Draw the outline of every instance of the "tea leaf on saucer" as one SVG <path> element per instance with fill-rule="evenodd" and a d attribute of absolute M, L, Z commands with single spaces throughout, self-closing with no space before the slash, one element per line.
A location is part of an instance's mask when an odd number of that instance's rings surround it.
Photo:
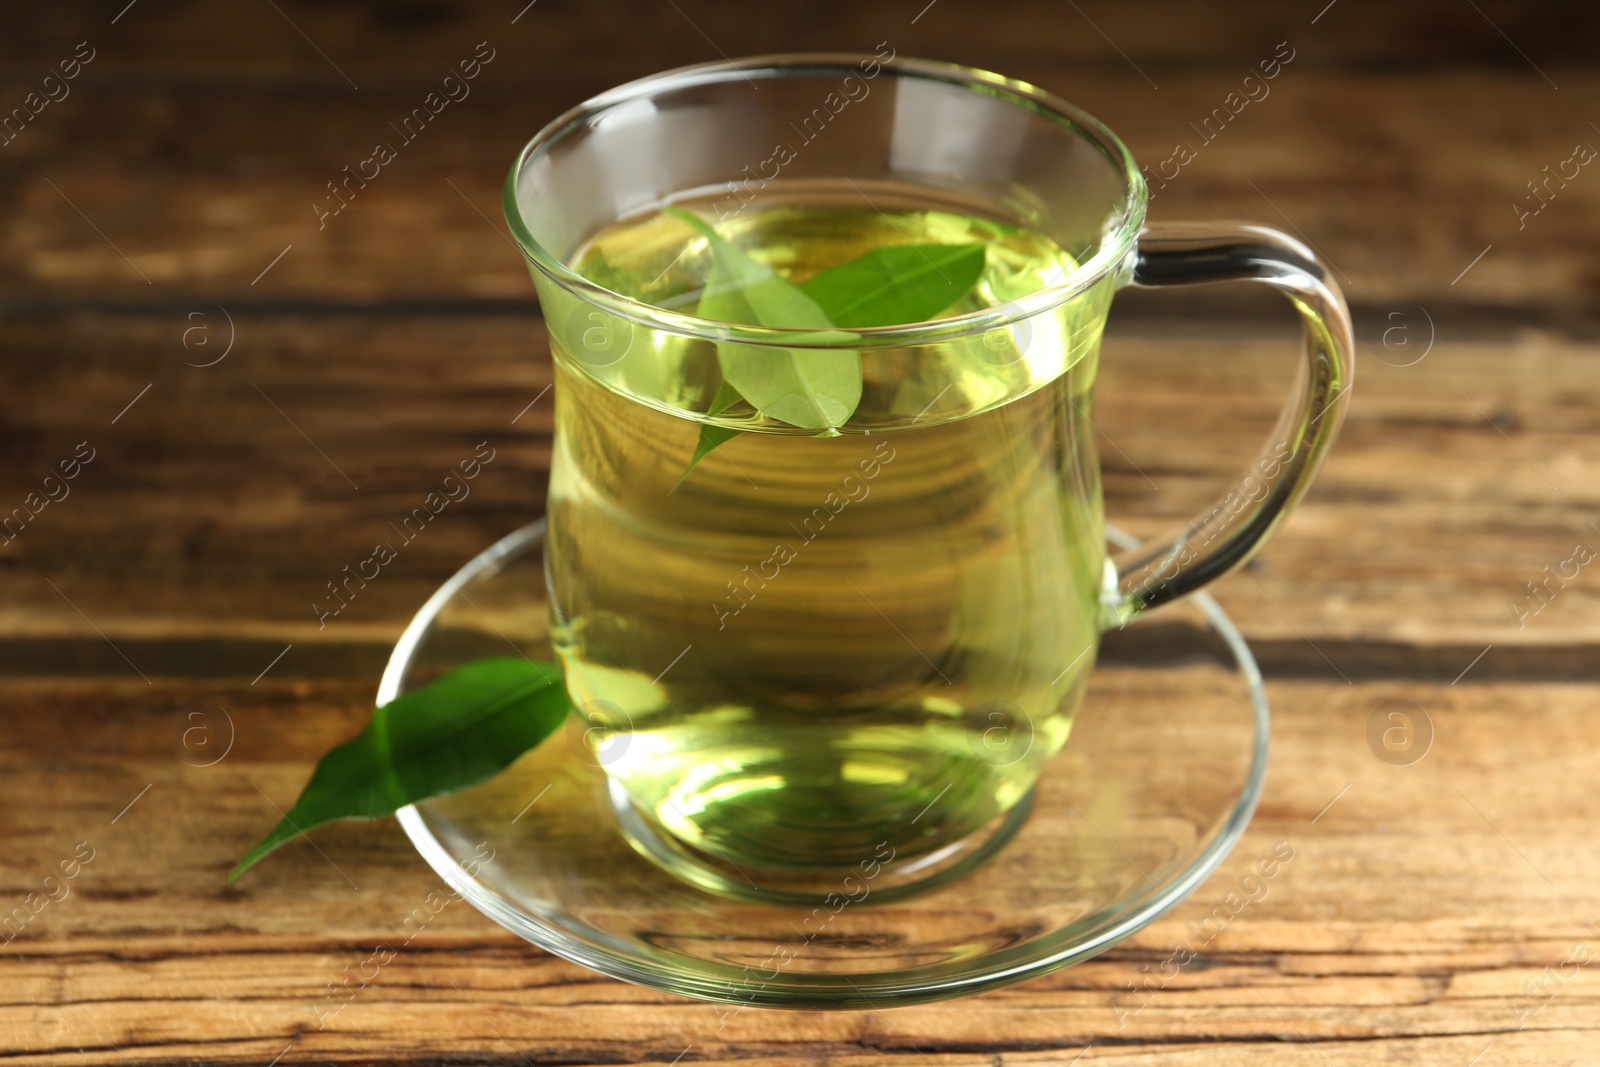
<path fill-rule="evenodd" d="M 239 863 L 226 879 L 232 882 L 269 852 L 316 826 L 337 819 L 382 817 L 412 803 L 464 789 L 493 777 L 561 726 L 571 708 L 558 666 L 519 658 L 495 658 L 469 663 L 376 709 L 361 734 L 324 754 L 292 809 Z"/>
<path fill-rule="evenodd" d="M 799 287 L 824 310 L 834 326 L 853 329 L 918 323 L 932 318 L 964 297 L 978 281 L 986 264 L 986 246 L 980 243 L 952 245 L 914 244 L 880 247 L 850 261 L 818 273 Z"/>

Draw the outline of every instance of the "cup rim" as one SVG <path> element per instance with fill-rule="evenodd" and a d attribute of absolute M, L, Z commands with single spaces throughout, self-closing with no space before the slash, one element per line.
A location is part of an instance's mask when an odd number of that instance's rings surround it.
<path fill-rule="evenodd" d="M 503 195 L 505 215 L 522 256 L 544 277 L 574 297 L 641 326 L 695 339 L 789 348 L 882 348 L 946 341 L 1008 326 L 1056 307 L 1096 284 L 1123 264 L 1143 227 L 1149 192 L 1131 151 L 1106 125 L 1082 109 L 1034 85 L 977 68 L 921 58 L 843 53 L 787 53 L 762 55 L 685 66 L 633 80 L 592 97 L 549 122 L 519 152 L 507 176 Z M 1037 112 L 1061 122 L 1095 145 L 1119 171 L 1125 187 L 1117 223 L 1091 256 L 1059 282 L 997 306 L 921 323 L 827 331 L 825 335 L 812 328 L 731 324 L 658 307 L 606 289 L 576 272 L 534 238 L 522 215 L 517 182 L 528 163 L 572 131 L 612 108 L 668 90 L 826 71 L 853 72 L 864 62 L 876 63 L 887 72 L 965 87 L 991 96 L 1004 95 L 1013 106 L 1031 106 Z"/>

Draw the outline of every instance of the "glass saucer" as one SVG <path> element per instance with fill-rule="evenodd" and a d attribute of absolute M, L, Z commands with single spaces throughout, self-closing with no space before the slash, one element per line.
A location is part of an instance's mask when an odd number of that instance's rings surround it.
<path fill-rule="evenodd" d="M 875 892 L 865 877 L 814 906 L 759 903 L 714 895 L 674 877 L 640 853 L 620 832 L 596 758 L 575 729 L 559 731 L 498 777 L 475 788 L 401 809 L 399 821 L 422 856 L 458 893 L 491 919 L 543 949 L 613 977 L 702 1000 L 776 1008 L 885 1008 L 980 992 L 1033 978 L 1102 953 L 1153 920 L 1198 886 L 1236 843 L 1253 812 L 1267 764 L 1268 708 L 1258 669 L 1248 647 L 1215 601 L 1202 593 L 1106 635 L 1070 740 L 1048 765 L 1010 840 L 961 876 L 910 896 Z M 543 520 L 508 535 L 472 560 L 430 598 L 399 640 L 380 684 L 380 704 L 473 658 L 518 654 L 549 660 Z M 1114 530 L 1107 535 L 1121 548 L 1132 540 Z"/>

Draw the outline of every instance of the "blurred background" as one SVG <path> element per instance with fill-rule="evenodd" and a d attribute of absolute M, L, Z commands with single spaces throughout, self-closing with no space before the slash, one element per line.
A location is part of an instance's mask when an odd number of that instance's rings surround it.
<path fill-rule="evenodd" d="M 1281 1062 L 1461 1062 L 1569 1062 L 1600 1017 L 1582 964 L 1529 1016 L 1524 986 L 1567 960 L 1600 914 L 1592 840 L 1600 580 L 1572 561 L 1579 541 L 1598 548 L 1600 181 L 1599 9 L 1475 0 L 1192 3 L 988 0 L 739 4 L 708 0 L 499 3 L 114 0 L 5 6 L 0 26 L 0 512 L 15 516 L 0 545 L 0 667 L 6 693 L 0 760 L 0 903 L 19 899 L 82 838 L 99 850 L 75 892 L 1 947 L 0 1047 L 28 1062 L 268 1062 L 272 1056 L 400 1062 L 666 1062 L 691 1037 L 697 1057 L 769 1062 L 1059 1062 L 1117 1045 L 1132 1063 L 1178 1045 L 1222 1062 L 1268 1041 L 1300 1044 Z M 1104 119 L 1149 170 L 1152 221 L 1253 219 L 1315 246 L 1348 296 L 1361 343 L 1353 405 L 1341 441 L 1306 503 L 1260 559 L 1216 593 L 1256 649 L 1273 687 L 1278 749 L 1249 856 L 1315 817 L 1323 845 L 1157 1010 L 1120 1024 L 1106 1000 L 1167 954 L 1159 927 L 1096 962 L 959 1009 L 746 1019 L 733 1037 L 705 1009 L 617 984 L 532 952 L 463 907 L 440 919 L 434 943 L 347 1033 L 317 1034 L 304 1003 L 431 878 L 395 828 L 332 831 L 322 843 L 363 886 L 402 886 L 357 896 L 309 853 L 297 871 L 225 891 L 220 879 L 326 748 L 360 728 L 392 641 L 430 592 L 467 558 L 543 511 L 551 419 L 548 351 L 529 279 L 500 214 L 500 188 L 515 153 L 546 121 L 596 92 L 663 68 L 769 51 L 874 51 L 881 46 L 1033 81 Z M 1106 340 L 1098 406 L 1109 518 L 1151 536 L 1206 507 L 1259 446 L 1295 373 L 1298 326 L 1282 300 L 1225 289 L 1120 295 Z M 312 605 L 481 441 L 496 451 L 481 477 L 333 620 Z M 1432 758 L 1395 762 L 1368 748 L 1369 716 L 1398 699 L 1427 719 Z M 409 141 L 395 128 L 469 58 L 481 71 Z M 381 141 L 399 152 L 353 195 L 330 191 Z M 450 982 L 498 989 L 492 1017 L 451 998 Z M 1246 76 L 1278 61 L 1267 91 L 1234 110 Z M 1276 983 L 1271 1011 L 1241 984 Z"/>

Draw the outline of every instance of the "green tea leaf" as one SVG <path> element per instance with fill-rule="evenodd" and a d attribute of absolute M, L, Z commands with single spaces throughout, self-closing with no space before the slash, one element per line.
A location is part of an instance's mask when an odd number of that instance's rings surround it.
<path fill-rule="evenodd" d="M 723 443 L 739 435 L 743 431 L 707 423 L 701 423 L 697 445 L 689 463 L 669 493 L 675 493 L 698 463 Z M 740 399 L 738 392 L 724 380 L 707 411 L 707 416 L 715 416 Z"/>
<path fill-rule="evenodd" d="M 880 248 L 822 272 L 797 288 L 766 266 L 752 260 L 705 221 L 681 208 L 667 207 L 664 213 L 686 224 L 707 239 L 714 261 L 699 303 L 698 315 L 718 321 L 790 328 L 816 327 L 818 343 L 840 335 L 829 327 L 861 328 L 927 321 L 957 302 L 974 287 L 986 266 L 986 246 L 980 243 L 955 245 L 913 244 Z M 796 351 L 720 342 L 717 356 L 725 378 L 707 415 L 716 415 L 742 395 L 766 416 L 808 429 L 831 429 L 846 422 L 859 402 L 862 384 L 859 354 L 834 350 Z M 695 451 L 672 493 L 702 459 L 741 431 L 702 423 Z"/>
<path fill-rule="evenodd" d="M 852 350 L 820 348 L 801 350 L 723 342 L 717 344 L 718 360 L 725 381 L 765 416 L 806 429 L 829 430 L 846 423 L 860 401 L 862 372 L 859 354 Z M 700 218 L 679 208 L 669 206 L 664 212 L 692 227 L 708 241 L 714 261 L 697 312 L 700 317 L 729 323 L 817 330 L 815 341 L 837 338 L 827 314 L 815 301 L 768 266 L 752 260 Z"/>
<path fill-rule="evenodd" d="M 314 827 L 336 819 L 382 817 L 412 803 L 466 788 L 493 777 L 557 729 L 571 708 L 558 666 L 513 657 L 475 661 L 376 709 L 363 733 L 325 754 L 292 809 L 226 878 L 230 883 L 269 852 Z"/>
<path fill-rule="evenodd" d="M 932 318 L 964 297 L 978 281 L 986 264 L 986 246 L 980 243 L 954 245 L 914 244 L 881 247 L 811 277 L 800 288 L 821 307 L 834 326 L 853 329 L 918 323 Z"/>

